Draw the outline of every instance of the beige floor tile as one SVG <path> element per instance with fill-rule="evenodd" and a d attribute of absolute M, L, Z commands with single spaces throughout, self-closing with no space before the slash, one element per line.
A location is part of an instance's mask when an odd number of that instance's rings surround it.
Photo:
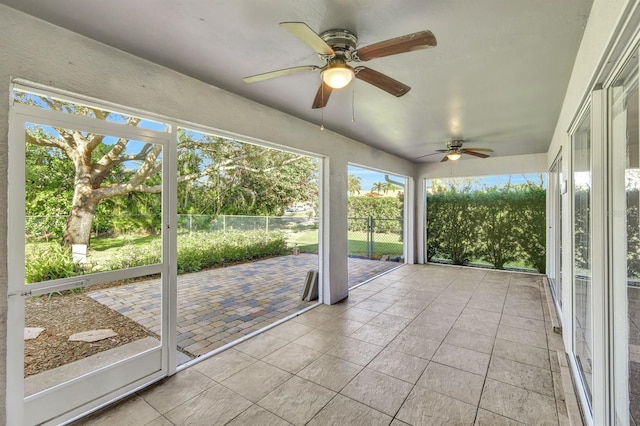
<path fill-rule="evenodd" d="M 503 314 L 501 319 L 500 324 L 504 325 L 541 333 L 545 332 L 545 325 L 544 321 L 528 318 L 511 315 L 507 314 Z"/>
<path fill-rule="evenodd" d="M 539 320 L 544 320 L 544 314 L 541 307 L 531 308 L 522 307 L 505 303 L 503 314 L 505 314 L 527 318 Z"/>
<path fill-rule="evenodd" d="M 390 315 L 382 313 L 374 318 L 367 323 L 370 325 L 400 331 L 404 329 L 411 321 L 409 319 L 393 315 Z"/>
<path fill-rule="evenodd" d="M 403 302 L 397 302 L 386 310 L 384 312 L 385 314 L 398 316 L 409 319 L 413 319 L 419 314 L 423 311 L 424 307 L 418 306 L 408 306 L 401 303 Z"/>
<path fill-rule="evenodd" d="M 247 426 L 251 425 L 268 426 L 288 426 L 290 423 L 259 406 L 254 404 L 231 421 L 225 426 Z"/>
<path fill-rule="evenodd" d="M 256 402 L 265 396 L 274 389 L 293 376 L 289 373 L 262 361 L 258 361 L 230 377 L 222 382 L 223 385 L 253 402 Z"/>
<path fill-rule="evenodd" d="M 145 426 L 174 426 L 174 424 L 164 417 L 159 417 L 154 420 L 146 424 Z"/>
<path fill-rule="evenodd" d="M 397 415 L 398 419 L 414 426 L 421 425 L 471 425 L 474 420 L 476 412 L 476 407 L 438 393 L 419 387 L 415 387 L 405 401 Z"/>
<path fill-rule="evenodd" d="M 528 424 L 558 424 L 555 400 L 556 399 L 487 378 L 480 403 L 480 407 L 503 416 Z"/>
<path fill-rule="evenodd" d="M 216 424 L 223 424 L 231 420 L 252 405 L 250 401 L 222 386 L 217 384 L 187 402 L 168 412 L 165 416 L 176 425 L 205 426 Z"/>
<path fill-rule="evenodd" d="M 429 362 L 428 360 L 389 349 L 385 349 L 366 367 L 371 369 L 413 384 L 415 384 L 427 366 Z"/>
<path fill-rule="evenodd" d="M 443 343 L 432 358 L 433 361 L 476 374 L 485 377 L 489 363 L 490 355 L 472 350 L 450 345 Z"/>
<path fill-rule="evenodd" d="M 380 346 L 386 346 L 390 342 L 398 335 L 399 331 L 392 329 L 379 327 L 367 324 L 360 328 L 349 337 L 360 340 Z"/>
<path fill-rule="evenodd" d="M 292 341 L 304 335 L 313 330 L 313 328 L 300 323 L 297 323 L 293 321 L 287 321 L 267 331 L 266 334 L 288 341 Z"/>
<path fill-rule="evenodd" d="M 337 395 L 334 399 L 315 416 L 308 424 L 310 426 L 342 426 L 346 425 L 361 426 L 386 426 L 390 424 L 392 417 L 386 415 L 365 405 L 341 395 Z"/>
<path fill-rule="evenodd" d="M 552 397 L 554 397 L 554 387 L 552 374 L 550 370 L 524 364 L 496 356 L 492 356 L 487 377 L 532 391 Z"/>
<path fill-rule="evenodd" d="M 497 333 L 498 325 L 497 323 L 492 323 L 463 318 L 461 316 L 456 322 L 453 327 L 454 329 L 458 329 L 467 331 L 488 336 L 495 337 Z"/>
<path fill-rule="evenodd" d="M 546 332 L 536 332 L 513 327 L 507 326 L 501 324 L 498 329 L 497 338 L 527 345 L 533 346 L 544 349 L 548 349 L 546 334 Z"/>
<path fill-rule="evenodd" d="M 479 409 L 476 418 L 475 426 L 516 426 L 524 424 L 516 421 L 499 415 L 483 409 Z"/>
<path fill-rule="evenodd" d="M 349 336 L 356 331 L 366 323 L 350 320 L 343 318 L 337 318 L 332 320 L 318 326 L 318 330 L 320 330 L 335 334 L 339 334 L 345 336 Z"/>
<path fill-rule="evenodd" d="M 471 307 L 466 307 L 460 315 L 460 319 L 466 319 L 474 321 L 479 321 L 491 323 L 496 324 L 500 324 L 501 314 L 499 313 L 480 309 L 476 309 Z"/>
<path fill-rule="evenodd" d="M 496 339 L 494 346 L 493 356 L 497 356 L 530 365 L 545 369 L 550 369 L 549 352 L 546 350 L 527 345 L 500 339 Z"/>
<path fill-rule="evenodd" d="M 163 414 L 192 398 L 203 391 L 213 386 L 215 382 L 195 369 L 188 368 L 180 372 L 145 390 L 140 393 L 140 396 L 150 405 L 156 409 L 159 413 Z"/>
<path fill-rule="evenodd" d="M 260 359 L 280 348 L 286 345 L 289 341 L 264 333 L 263 333 L 233 347 L 237 350 L 258 359 Z"/>
<path fill-rule="evenodd" d="M 458 318 L 458 316 L 439 312 L 429 311 L 427 307 L 427 309 L 415 318 L 417 322 L 424 322 L 436 325 L 442 327 L 446 327 L 451 328 Z"/>
<path fill-rule="evenodd" d="M 413 387 L 410 383 L 405 382 L 377 372 L 370 369 L 365 369 L 339 393 L 356 400 L 366 405 L 391 416 L 394 416 Z"/>
<path fill-rule="evenodd" d="M 220 382 L 257 361 L 257 359 L 231 348 L 210 358 L 196 364 L 193 368 L 199 371 L 214 380 Z"/>
<path fill-rule="evenodd" d="M 399 420 L 396 418 L 391 422 L 390 426 L 408 426 L 408 424 Z"/>
<path fill-rule="evenodd" d="M 488 354 L 492 352 L 495 339 L 492 337 L 467 331 L 453 328 L 448 334 L 444 341 L 444 343 L 450 344 L 456 346 L 465 348 Z"/>
<path fill-rule="evenodd" d="M 340 316 L 341 317 L 349 320 L 366 323 L 378 315 L 378 312 L 368 310 L 359 308 L 356 306 L 349 309 L 343 312 Z"/>
<path fill-rule="evenodd" d="M 323 353 L 294 343 L 291 343 L 266 356 L 263 360 L 264 361 L 281 369 L 289 372 L 295 374 L 320 357 Z"/>
<path fill-rule="evenodd" d="M 464 309 L 464 305 L 447 303 L 440 301 L 435 301 L 428 305 L 426 309 L 428 311 L 446 314 L 449 315 L 459 316 Z"/>
<path fill-rule="evenodd" d="M 403 331 L 405 333 L 426 338 L 427 339 L 439 342 L 442 342 L 451 329 L 450 327 L 437 325 L 416 319 L 407 326 Z"/>
<path fill-rule="evenodd" d="M 327 355 L 323 355 L 302 370 L 296 375 L 300 377 L 337 392 L 339 391 L 361 371 L 362 367 L 353 363 L 346 361 L 342 359 Z"/>
<path fill-rule="evenodd" d="M 434 355 L 440 344 L 440 342 L 431 340 L 418 336 L 408 334 L 405 332 L 401 332 L 386 348 L 407 354 L 429 360 Z"/>
<path fill-rule="evenodd" d="M 365 309 L 371 311 L 379 313 L 389 308 L 394 303 L 387 302 L 383 302 L 372 300 L 370 298 L 366 300 L 357 304 L 356 307 L 361 309 Z"/>
<path fill-rule="evenodd" d="M 320 325 L 329 321 L 333 318 L 333 314 L 322 313 L 314 309 L 302 314 L 296 317 L 291 319 L 291 321 L 305 325 L 314 328 Z"/>
<path fill-rule="evenodd" d="M 257 403 L 264 408 L 291 423 L 297 425 L 304 425 L 324 407 L 336 394 L 335 392 L 298 377 L 294 376 Z"/>
<path fill-rule="evenodd" d="M 365 366 L 376 357 L 383 347 L 360 340 L 352 338 L 346 338 L 337 344 L 337 345 L 327 352 L 328 355 L 334 356 L 361 366 Z"/>
<path fill-rule="evenodd" d="M 106 410 L 97 412 L 86 419 L 81 420 L 77 425 L 90 425 L 94 426 L 103 425 L 107 426 L 118 425 L 143 426 L 155 419 L 161 418 L 161 414 L 152 407 L 139 396 L 134 395 Z"/>
<path fill-rule="evenodd" d="M 469 404 L 477 406 L 480 398 L 484 381 L 484 377 L 471 373 L 434 362 L 430 362 L 424 373 L 417 382 L 418 386 L 443 394 Z"/>
<path fill-rule="evenodd" d="M 313 331 L 295 340 L 294 343 L 325 353 L 345 338 L 345 336 L 316 329 Z"/>

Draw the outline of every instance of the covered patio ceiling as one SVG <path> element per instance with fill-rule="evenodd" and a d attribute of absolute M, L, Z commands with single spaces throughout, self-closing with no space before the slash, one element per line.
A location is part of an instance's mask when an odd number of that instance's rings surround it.
<path fill-rule="evenodd" d="M 358 141 L 411 160 L 439 162 L 441 155 L 424 156 L 444 147 L 448 140 L 461 138 L 467 141 L 465 148 L 484 147 L 495 150 L 492 157 L 546 152 L 557 120 L 592 0 L 543 0 L 534 2 L 446 0 L 369 1 L 363 0 L 280 0 L 267 2 L 204 0 L 181 2 L 158 0 L 91 2 L 80 0 L 0 0 L 0 2 L 52 23 L 310 122 L 316 123 Z M 435 35 L 438 45 L 434 48 L 371 60 L 365 65 L 411 86 L 412 90 L 399 99 L 357 79 L 345 89 L 334 91 L 324 111 L 310 108 L 320 82 L 319 72 L 299 73 L 250 84 L 242 82 L 243 77 L 278 69 L 306 65 L 322 66 L 323 62 L 312 50 L 278 25 L 281 21 L 303 21 L 318 33 L 331 29 L 347 29 L 356 34 L 360 46 L 427 29 Z"/>

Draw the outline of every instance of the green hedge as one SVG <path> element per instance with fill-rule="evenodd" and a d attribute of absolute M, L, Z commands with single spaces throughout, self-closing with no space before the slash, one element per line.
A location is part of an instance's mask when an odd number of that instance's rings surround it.
<path fill-rule="evenodd" d="M 178 247 L 177 266 L 178 274 L 196 272 L 206 268 L 227 264 L 286 254 L 290 252 L 286 245 L 285 235 L 281 232 L 247 231 L 232 231 L 224 233 L 218 232 L 213 233 L 201 232 L 178 236 Z M 90 265 L 83 267 L 73 263 L 70 249 L 57 245 L 45 245 L 34 250 L 26 257 L 26 282 L 30 283 L 73 276 L 93 271 Z M 115 255 L 106 265 L 100 265 L 100 270 L 116 270 L 153 264 L 160 262 L 160 247 L 161 241 L 158 239 L 141 246 L 130 245 L 122 255 Z"/>
<path fill-rule="evenodd" d="M 368 226 L 368 217 L 378 219 L 375 223 L 375 232 L 384 233 L 391 233 L 402 234 L 402 230 L 403 204 L 400 198 L 392 197 L 374 197 L 359 196 L 348 198 L 348 217 L 353 219 L 349 220 L 349 231 L 366 231 Z"/>
<path fill-rule="evenodd" d="M 504 269 L 504 265 L 521 259 L 541 272 L 545 271 L 546 256 L 545 252 L 546 224 L 545 214 L 546 190 L 534 185 L 526 185 L 522 187 L 513 187 L 502 189 L 492 188 L 484 191 L 468 192 L 445 191 L 427 195 L 427 257 L 430 261 L 434 256 L 449 259 L 453 264 L 464 265 L 474 259 L 480 259 L 488 262 L 498 269 Z"/>

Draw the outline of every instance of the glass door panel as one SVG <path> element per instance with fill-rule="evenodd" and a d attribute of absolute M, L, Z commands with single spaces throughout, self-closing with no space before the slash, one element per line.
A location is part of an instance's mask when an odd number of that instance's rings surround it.
<path fill-rule="evenodd" d="M 573 229 L 574 233 L 573 268 L 573 297 L 574 303 L 573 312 L 574 316 L 573 327 L 573 350 L 587 399 L 590 404 L 592 388 L 593 319 L 592 302 L 592 279 L 591 238 L 592 231 L 591 224 L 592 169 L 591 158 L 591 114 L 588 110 L 583 116 L 575 132 L 572 136 L 573 178 Z"/>
<path fill-rule="evenodd" d="M 640 420 L 640 214 L 640 171 L 638 77 L 637 51 L 615 82 L 610 92 L 612 140 L 611 150 L 612 172 L 612 210 L 618 214 L 612 214 L 613 264 L 613 305 L 614 355 L 613 364 L 615 383 L 615 419 L 621 424 L 638 424 Z"/>

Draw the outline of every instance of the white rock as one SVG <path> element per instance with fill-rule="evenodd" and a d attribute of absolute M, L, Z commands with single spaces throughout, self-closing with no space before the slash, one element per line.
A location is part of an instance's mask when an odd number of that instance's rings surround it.
<path fill-rule="evenodd" d="M 35 339 L 45 330 L 44 328 L 36 327 L 25 327 L 24 330 L 24 340 L 31 340 Z"/>
<path fill-rule="evenodd" d="M 118 334 L 111 329 L 100 329 L 96 330 L 93 330 L 77 333 L 69 337 L 68 341 L 96 342 L 108 338 L 117 336 Z"/>

